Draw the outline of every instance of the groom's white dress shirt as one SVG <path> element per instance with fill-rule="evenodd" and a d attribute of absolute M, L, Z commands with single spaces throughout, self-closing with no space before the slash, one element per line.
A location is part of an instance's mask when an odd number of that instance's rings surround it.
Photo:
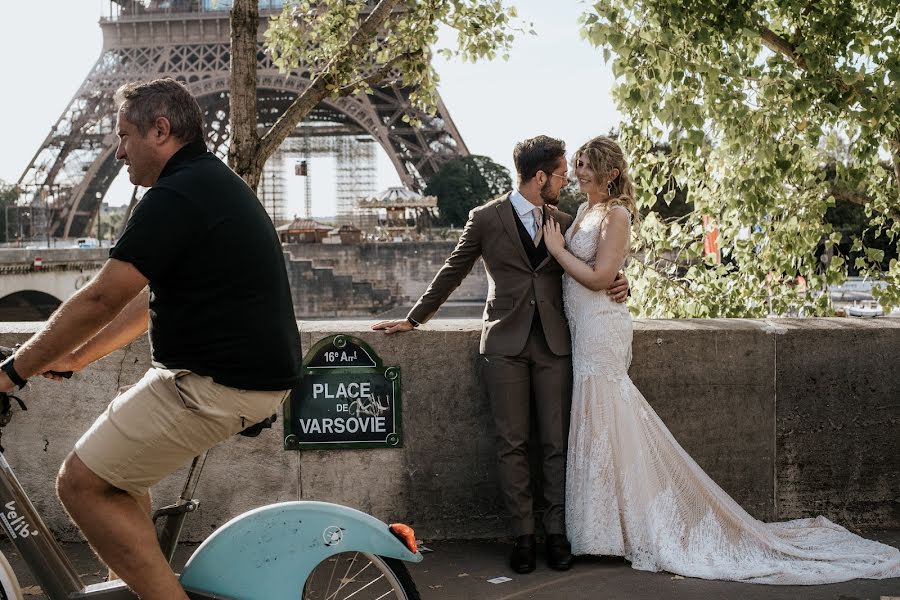
<path fill-rule="evenodd" d="M 510 195 L 509 199 L 521 221 L 533 239 L 537 233 L 537 229 L 534 217 L 533 210 L 537 207 L 526 199 L 518 190 L 514 190 Z"/>

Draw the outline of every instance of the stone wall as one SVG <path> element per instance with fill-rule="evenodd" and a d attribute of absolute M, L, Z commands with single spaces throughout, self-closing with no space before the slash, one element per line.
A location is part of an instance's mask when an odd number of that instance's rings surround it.
<path fill-rule="evenodd" d="M 632 378 L 679 442 L 709 474 L 756 518 L 778 520 L 822 514 L 850 528 L 900 528 L 900 405 L 896 400 L 900 377 L 894 369 L 900 348 L 900 319 L 781 319 L 636 321 Z M 332 501 L 356 507 L 388 521 L 409 521 L 425 539 L 494 537 L 506 534 L 495 469 L 490 415 L 480 384 L 477 350 L 481 322 L 474 320 L 434 320 L 421 330 L 391 337 L 370 330 L 366 321 L 320 321 L 299 323 L 304 351 L 327 335 L 339 332 L 361 337 L 390 365 L 400 365 L 402 375 L 404 447 L 397 449 L 287 452 L 281 449 L 282 424 L 254 439 L 235 437 L 211 452 L 198 493 L 202 507 L 186 523 L 185 540 L 199 540 L 237 513 L 265 503 L 301 498 Z M 148 365 L 148 343 L 143 337 L 64 383 L 36 380 L 21 394 L 30 407 L 2 431 L 7 457 L 53 531 L 65 540 L 76 537 L 52 492 L 52 478 L 63 458 L 120 386 L 136 381 Z M 0 346 L 24 340 L 40 326 L 36 323 L 0 323 Z M 172 501 L 182 481 L 176 473 L 154 490 L 158 501 Z"/>
<path fill-rule="evenodd" d="M 295 317 L 299 319 L 310 318 L 346 318 L 381 314 L 399 304 L 387 287 L 374 285 L 370 280 L 360 280 L 349 274 L 340 274 L 330 267 L 317 265 L 313 261 L 292 259 L 286 254 L 286 267 L 292 295 Z"/>
<path fill-rule="evenodd" d="M 285 251 L 291 254 L 294 260 L 308 260 L 318 267 L 331 267 L 336 274 L 352 276 L 356 281 L 369 281 L 375 288 L 388 288 L 400 304 L 409 304 L 417 299 L 425 290 L 432 279 L 455 247 L 455 242 L 441 242 L 405 243 L 371 243 L 354 245 L 290 244 L 284 246 Z M 478 260 L 469 275 L 450 297 L 450 301 L 483 301 L 487 296 L 487 282 L 482 261 Z"/>

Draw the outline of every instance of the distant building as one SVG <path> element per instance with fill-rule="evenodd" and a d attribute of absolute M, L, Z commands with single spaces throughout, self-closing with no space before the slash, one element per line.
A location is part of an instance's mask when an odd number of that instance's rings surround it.
<path fill-rule="evenodd" d="M 343 225 L 338 228 L 333 229 L 328 233 L 328 237 L 322 242 L 329 244 L 342 244 L 347 245 L 354 244 L 358 244 L 362 241 L 363 233 L 361 229 L 352 225 Z"/>
<path fill-rule="evenodd" d="M 275 228 L 282 243 L 321 243 L 328 235 L 332 228 L 329 226 L 310 219 L 304 219 L 296 218 L 291 222 Z"/>
<path fill-rule="evenodd" d="M 375 196 L 358 200 L 356 214 L 358 223 L 366 230 L 390 238 L 407 237 L 431 228 L 432 211 L 437 205 L 437 198 L 433 196 L 426 196 L 399 186 L 389 188 Z"/>

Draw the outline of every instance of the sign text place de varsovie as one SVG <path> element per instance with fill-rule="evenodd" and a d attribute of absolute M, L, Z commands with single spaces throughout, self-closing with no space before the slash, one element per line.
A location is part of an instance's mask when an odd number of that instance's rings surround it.
<path fill-rule="evenodd" d="M 334 335 L 323 339 L 314 345 L 304 358 L 301 384 L 292 391 L 290 401 L 285 405 L 284 426 L 284 449 L 393 448 L 402 447 L 400 380 L 400 367 L 385 367 L 380 358 L 367 344 L 355 337 L 344 335 Z"/>

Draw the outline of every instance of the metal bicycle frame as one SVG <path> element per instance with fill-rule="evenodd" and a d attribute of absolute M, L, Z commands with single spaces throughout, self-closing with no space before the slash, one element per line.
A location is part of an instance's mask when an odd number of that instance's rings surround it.
<path fill-rule="evenodd" d="M 122 582 L 117 581 L 86 586 L 60 545 L 52 535 L 27 495 L 4 456 L 0 452 L 0 523 L 50 600 L 84 599 L 103 600 L 126 600 L 137 598 Z M 194 459 L 179 499 L 175 504 L 157 510 L 153 518 L 166 517 L 166 522 L 160 534 L 160 544 L 164 555 L 171 562 L 185 518 L 189 512 L 193 512 L 198 504 L 192 497 L 197 485 L 208 451 Z M 188 591 L 189 597 L 199 600 L 228 600 L 221 596 L 214 596 Z"/>

